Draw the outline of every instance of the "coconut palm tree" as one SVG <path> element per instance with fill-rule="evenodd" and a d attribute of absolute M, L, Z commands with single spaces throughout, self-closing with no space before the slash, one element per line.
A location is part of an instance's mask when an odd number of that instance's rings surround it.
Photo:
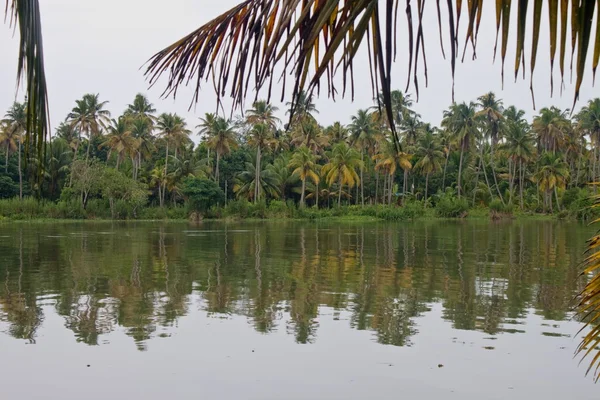
<path fill-rule="evenodd" d="M 88 138 L 88 144 L 86 154 L 86 160 L 89 159 L 90 152 L 92 141 L 96 136 L 100 135 L 102 131 L 110 120 L 110 112 L 104 108 L 108 103 L 108 101 L 99 101 L 99 94 L 85 94 L 82 99 L 76 101 L 76 105 L 67 116 L 67 119 L 73 128 L 75 128 L 80 132 L 86 134 Z M 76 148 L 75 154 L 78 153 Z"/>
<path fill-rule="evenodd" d="M 245 170 L 238 174 L 233 190 L 236 196 L 246 198 L 251 201 L 255 200 L 255 196 L 258 191 L 260 198 L 272 197 L 270 198 L 279 198 L 279 183 L 277 175 L 267 168 L 263 169 L 260 173 L 256 173 L 256 165 L 252 162 L 246 162 L 245 166 Z"/>
<path fill-rule="evenodd" d="M 569 171 L 568 167 L 560 155 L 552 152 L 544 152 L 540 158 L 538 171 L 533 177 L 536 182 L 538 182 L 540 189 L 544 194 L 544 210 L 546 210 L 546 206 L 550 205 L 550 211 L 553 212 L 552 199 L 552 191 L 554 193 L 558 209 L 560 210 L 560 204 L 558 196 L 558 188 L 565 188 L 565 183 L 569 175 Z"/>
<path fill-rule="evenodd" d="M 22 103 L 14 102 L 5 115 L 4 123 L 7 124 L 10 131 L 9 135 L 17 140 L 18 159 L 19 189 L 19 199 L 22 200 L 23 196 L 22 155 L 21 154 L 23 141 L 23 137 L 26 137 L 27 125 L 27 112 L 28 114 L 26 103 Z"/>
<path fill-rule="evenodd" d="M 212 114 L 207 114 L 200 125 L 202 128 L 200 133 L 207 135 L 206 143 L 208 148 L 214 150 L 216 154 L 215 179 L 219 184 L 220 178 L 220 160 L 222 156 L 230 154 L 232 149 L 236 149 L 238 145 L 235 131 L 230 121 Z"/>
<path fill-rule="evenodd" d="M 262 154 L 274 145 L 275 141 L 272 129 L 267 123 L 257 122 L 248 133 L 248 144 L 256 150 L 255 171 L 259 174 L 256 178 L 256 181 L 260 182 L 260 173 L 262 172 Z M 259 187 L 257 184 L 255 187 L 256 192 L 253 197 L 255 201 L 260 201 L 260 194 Z"/>
<path fill-rule="evenodd" d="M 278 191 L 282 200 L 286 200 L 286 193 L 289 188 L 297 183 L 298 177 L 291 172 L 289 166 L 288 168 L 290 157 L 286 154 L 282 154 L 274 160 L 272 164 L 267 165 L 266 169 L 268 170 L 276 176 L 279 183 Z"/>
<path fill-rule="evenodd" d="M 152 103 L 148 99 L 144 94 L 138 93 L 135 97 L 132 103 L 127 105 L 127 107 L 124 113 L 125 116 L 149 121 L 152 126 L 156 121 L 156 109 Z"/>
<path fill-rule="evenodd" d="M 305 204 L 306 184 L 307 179 L 312 180 L 317 186 L 320 180 L 319 176 L 317 173 L 317 163 L 316 165 L 317 158 L 305 145 L 295 150 L 288 165 L 289 168 L 293 170 L 292 174 L 298 176 L 302 183 L 300 206 L 304 208 Z"/>
<path fill-rule="evenodd" d="M 503 197 L 498 185 L 495 169 L 494 156 L 494 150 L 498 142 L 501 138 L 503 127 L 504 118 L 503 113 L 504 107 L 501 99 L 498 99 L 494 92 L 489 92 L 477 98 L 477 106 L 481 109 L 476 113 L 476 117 L 480 118 L 483 123 L 484 135 L 490 139 L 490 164 L 495 187 L 498 195 L 502 202 L 504 203 Z M 482 157 L 482 163 L 485 163 Z"/>
<path fill-rule="evenodd" d="M 313 96 L 305 91 L 300 91 L 292 102 L 287 102 L 286 105 L 288 108 L 287 114 L 291 115 L 290 126 L 287 128 L 290 128 L 297 124 L 307 119 L 314 119 L 314 115 L 319 113 L 313 100 Z"/>
<path fill-rule="evenodd" d="M 460 198 L 462 191 L 462 174 L 463 170 L 464 154 L 469 151 L 474 141 L 479 135 L 476 118 L 476 105 L 472 101 L 468 104 L 463 102 L 459 104 L 456 103 L 450 106 L 449 110 L 444 111 L 444 116 L 442 122 L 442 126 L 451 132 L 460 149 L 460 155 L 459 168 L 457 182 L 458 197 Z"/>
<path fill-rule="evenodd" d="M 281 122 L 275 115 L 278 110 L 278 108 L 274 106 L 265 100 L 254 101 L 252 108 L 246 110 L 246 121 L 251 125 L 263 124 L 270 128 L 273 132 L 277 129 L 277 125 Z"/>
<path fill-rule="evenodd" d="M 512 162 L 512 171 L 509 165 L 509 170 L 510 192 L 512 197 L 513 188 L 517 166 L 519 167 L 518 177 L 519 185 L 520 208 L 523 209 L 523 191 L 526 175 L 526 163 L 530 161 L 533 156 L 535 139 L 530 132 L 527 123 L 525 125 L 510 119 L 507 123 L 505 133 L 504 131 L 505 142 L 501 147 L 502 152 L 506 154 Z"/>
<path fill-rule="evenodd" d="M 575 118 L 577 122 L 578 128 L 582 130 L 582 133 L 588 136 L 593 147 L 593 163 L 591 179 L 596 182 L 598 179 L 598 170 L 600 167 L 600 153 L 598 149 L 600 146 L 600 99 L 597 98 L 593 100 L 590 100 L 586 106 L 582 108 Z"/>
<path fill-rule="evenodd" d="M 134 180 L 137 180 L 142 164 L 142 159 L 148 159 L 155 150 L 154 142 L 155 138 L 152 134 L 153 127 L 153 123 L 150 118 L 138 117 L 131 118 L 127 117 L 128 121 L 129 129 L 131 131 L 131 135 L 138 141 L 136 151 L 134 157 Z"/>
<path fill-rule="evenodd" d="M 350 142 L 360 150 L 362 166 L 360 172 L 360 179 L 361 201 L 363 207 L 364 205 L 364 157 L 366 152 L 371 157 L 379 138 L 379 131 L 376 126 L 375 122 L 368 109 L 359 109 L 356 115 L 352 116 L 350 125 L 348 127 L 350 134 Z M 356 200 L 358 203 L 358 198 Z"/>
<path fill-rule="evenodd" d="M 164 176 L 168 176 L 168 170 L 169 150 L 170 144 L 174 144 L 176 153 L 178 148 L 185 139 L 188 138 L 189 132 L 186 128 L 186 123 L 181 117 L 176 114 L 168 113 L 163 113 L 158 118 L 156 126 L 160 137 L 162 137 L 166 144 L 166 151 L 164 171 Z M 164 207 L 164 200 L 166 192 L 166 179 L 163 179 L 162 196 L 160 200 L 160 206 Z"/>
<path fill-rule="evenodd" d="M 341 206 L 341 199 L 343 187 L 347 185 L 350 189 L 361 182 L 356 170 L 363 167 L 363 161 L 360 160 L 360 155 L 354 148 L 349 147 L 346 143 L 342 142 L 335 145 L 328 155 L 330 161 L 322 168 L 322 175 L 329 186 L 337 183 L 338 187 L 338 206 Z"/>
<path fill-rule="evenodd" d="M 295 146 L 305 146 L 315 153 L 321 153 L 324 148 L 328 146 L 328 136 L 324 135 L 322 130 L 314 118 L 310 117 L 307 117 L 295 123 L 291 132 L 291 143 Z"/>
<path fill-rule="evenodd" d="M 389 203 L 391 206 L 394 183 L 394 178 L 398 167 L 404 171 L 404 172 L 412 170 L 413 166 L 411 162 L 412 155 L 404 152 L 398 152 L 393 142 L 385 139 L 380 152 L 373 157 L 376 162 L 375 169 L 384 173 L 388 177 L 387 182 L 384 180 L 384 197 L 385 199 L 386 187 L 387 184 L 387 189 L 388 205 Z M 406 184 L 404 187 L 403 195 L 406 196 Z M 405 177 L 408 175 L 405 172 Z"/>
<path fill-rule="evenodd" d="M 17 151 L 18 141 L 17 132 L 11 128 L 10 123 L 1 121 L 0 124 L 0 147 L 4 148 L 5 154 L 5 174 L 8 173 L 8 162 L 10 154 Z"/>
<path fill-rule="evenodd" d="M 119 166 L 125 154 L 133 155 L 138 146 L 138 142 L 131 132 L 130 127 L 127 121 L 127 118 L 122 116 L 118 120 L 112 119 L 110 124 L 107 130 L 108 132 L 103 143 L 102 142 L 101 147 L 107 147 L 109 151 L 108 161 L 112 152 L 116 153 L 116 162 L 115 169 L 119 170 Z"/>
<path fill-rule="evenodd" d="M 570 127 L 570 123 L 567 118 L 568 114 L 568 110 L 561 110 L 555 107 L 548 108 L 542 108 L 539 115 L 533 118 L 532 131 L 537 135 L 538 147 L 538 152 L 554 152 L 558 150 L 561 143 L 564 139 L 565 131 Z"/>
<path fill-rule="evenodd" d="M 444 159 L 444 154 L 441 146 L 436 139 L 432 132 L 428 132 L 418 139 L 418 146 L 416 156 L 417 156 L 417 160 L 414 166 L 414 169 L 421 172 L 421 174 L 425 175 L 426 179 L 424 201 L 425 207 L 427 207 L 429 176 L 442 170 L 441 163 Z"/>

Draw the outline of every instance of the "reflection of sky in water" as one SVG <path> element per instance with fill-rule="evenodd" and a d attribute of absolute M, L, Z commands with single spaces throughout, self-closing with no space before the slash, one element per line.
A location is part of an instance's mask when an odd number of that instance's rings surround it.
<path fill-rule="evenodd" d="M 224 398 L 394 398 L 401 394 L 403 398 L 512 399 L 596 399 L 597 390 L 573 357 L 579 324 L 572 320 L 571 301 L 584 282 L 576 280 L 583 243 L 593 230 L 579 225 L 535 222 L 505 224 L 421 222 L 417 224 L 326 225 L 293 223 L 265 224 L 204 225 L 209 229 L 192 229 L 184 224 L 126 224 L 87 226 L 27 226 L 3 225 L 0 231 L 11 239 L 0 242 L 0 332 L 4 393 L 29 398 L 57 393 L 69 400 L 86 390 L 86 399 L 126 396 L 137 398 L 197 398 L 199 394 Z"/>

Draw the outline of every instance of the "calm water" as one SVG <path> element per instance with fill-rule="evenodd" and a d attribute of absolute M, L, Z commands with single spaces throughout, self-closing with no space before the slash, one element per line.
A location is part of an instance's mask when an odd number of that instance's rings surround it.
<path fill-rule="evenodd" d="M 363 399 L 367 398 L 476 399 L 599 399 L 600 389 L 573 357 L 579 324 L 571 319 L 572 299 L 585 282 L 577 277 L 585 241 L 595 229 L 574 223 L 528 221 L 507 223 L 426 221 L 400 224 L 245 223 L 241 224 L 206 223 L 202 225 L 145 223 L 0 224 L 0 397 L 28 399 Z"/>

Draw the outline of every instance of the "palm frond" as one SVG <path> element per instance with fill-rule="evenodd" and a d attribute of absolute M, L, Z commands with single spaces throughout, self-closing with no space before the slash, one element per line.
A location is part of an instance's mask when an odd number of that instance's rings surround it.
<path fill-rule="evenodd" d="M 587 373 L 594 371 L 596 382 L 600 377 L 600 354 L 597 350 L 600 343 L 600 300 L 600 234 L 597 234 L 588 241 L 588 246 L 584 262 L 585 268 L 581 275 L 591 277 L 579 297 L 578 314 L 585 323 L 580 332 L 585 330 L 589 330 L 580 343 L 576 351 L 578 355 L 583 355 L 582 360 L 593 354 Z M 600 196 L 594 196 L 594 207 L 600 207 Z"/>
<path fill-rule="evenodd" d="M 334 78 L 338 72 L 342 74 L 342 96 L 347 92 L 347 85 L 354 96 L 353 63 L 359 47 L 367 47 L 373 93 L 382 92 L 380 98 L 391 127 L 393 119 L 391 94 L 392 66 L 397 50 L 398 11 L 402 2 L 396 0 L 246 0 L 153 56 L 149 61 L 146 74 L 153 85 L 164 72 L 169 74 L 164 95 L 175 95 L 180 85 L 195 82 L 194 102 L 198 100 L 201 82 L 211 79 L 219 98 L 228 94 L 233 98 L 235 106 L 242 106 L 250 88 L 257 92 L 267 85 L 270 98 L 276 65 L 282 66 L 283 98 L 285 94 L 285 82 L 288 75 L 294 78 L 292 102 L 296 101 L 303 90 L 318 91 L 322 80 L 326 81 L 328 95 L 335 98 L 338 93 Z M 561 78 L 564 82 L 567 35 L 571 36 L 571 53 L 575 60 L 576 79 L 574 101 L 578 99 L 584 75 L 590 41 L 595 43 L 593 67 L 594 75 L 600 54 L 600 35 L 592 36 L 592 26 L 599 23 L 595 11 L 596 1 L 571 1 L 570 20 L 567 0 L 562 0 L 559 16 L 557 0 L 548 2 L 550 50 L 550 61 L 553 66 L 558 40 L 561 46 L 559 57 Z M 530 49 L 530 74 L 535 70 L 543 7 L 543 0 L 535 0 L 531 17 L 527 1 L 496 0 L 496 36 L 501 38 L 502 80 L 509 42 L 512 9 L 517 8 L 517 35 L 515 39 L 515 77 L 525 66 L 525 32 L 532 30 L 533 37 Z M 453 77 L 459 55 L 459 25 L 462 14 L 466 14 L 467 28 L 463 39 L 463 59 L 469 42 L 475 55 L 484 4 L 493 2 L 469 1 L 465 10 L 460 0 L 446 2 L 446 7 L 441 7 L 438 0 L 436 9 L 441 46 L 444 53 L 444 37 L 450 48 L 450 61 Z M 410 2 L 405 3 L 408 49 L 407 60 L 409 72 L 407 90 L 411 81 L 418 98 L 420 74 L 427 76 L 424 33 L 428 30 L 424 23 L 425 1 Z M 421 73 L 417 70 L 420 64 L 426 66 Z M 443 27 L 442 20 L 447 20 L 448 30 Z M 397 134 L 393 132 L 397 146 Z"/>
<path fill-rule="evenodd" d="M 6 0 L 5 12 L 11 27 L 18 30 L 20 39 L 17 72 L 17 84 L 25 84 L 27 111 L 27 127 L 25 137 L 25 151 L 27 155 L 32 147 L 36 149 L 39 157 L 42 153 L 49 131 L 49 119 L 48 98 L 45 73 L 42 35 L 39 4 L 39 0 Z"/>

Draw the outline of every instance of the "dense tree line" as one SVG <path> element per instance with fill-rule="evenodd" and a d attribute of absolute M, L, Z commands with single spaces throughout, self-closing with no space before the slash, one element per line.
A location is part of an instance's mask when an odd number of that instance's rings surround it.
<path fill-rule="evenodd" d="M 148 206 L 173 209 L 187 205 L 204 213 L 234 199 L 263 204 L 280 201 L 299 208 L 331 208 L 349 205 L 363 207 L 376 205 L 393 207 L 416 203 L 425 208 L 449 201 L 463 211 L 470 207 L 488 206 L 497 211 L 561 212 L 567 208 L 577 213 L 584 208 L 588 182 L 597 180 L 600 174 L 600 99 L 594 99 L 574 114 L 554 107 L 544 108 L 529 122 L 515 106 L 507 106 L 491 91 L 471 102 L 452 104 L 444 113 L 439 128 L 427 123 L 413 110 L 411 97 L 395 90 L 392 94 L 394 124 L 401 143 L 394 142 L 390 125 L 378 106 L 380 99 L 369 109 L 358 110 L 347 125 L 337 122 L 327 127 L 318 123 L 318 111 L 309 96 L 303 94 L 293 106 L 289 104 L 285 120 L 278 119 L 279 109 L 264 101 L 257 101 L 241 116 L 231 120 L 215 114 L 205 114 L 194 127 L 177 114 L 159 113 L 143 94 L 139 94 L 120 116 L 114 118 L 98 94 L 84 94 L 59 126 L 40 157 L 26 157 L 24 137 L 27 111 L 24 104 L 16 103 L 7 111 L 0 127 L 0 146 L 4 155 L 4 166 L 0 174 L 0 198 L 24 198 L 29 196 L 84 210 L 89 207 L 110 209 L 110 217 L 137 217 L 137 211 Z M 194 134 L 199 135 L 198 145 L 191 139 Z"/>

